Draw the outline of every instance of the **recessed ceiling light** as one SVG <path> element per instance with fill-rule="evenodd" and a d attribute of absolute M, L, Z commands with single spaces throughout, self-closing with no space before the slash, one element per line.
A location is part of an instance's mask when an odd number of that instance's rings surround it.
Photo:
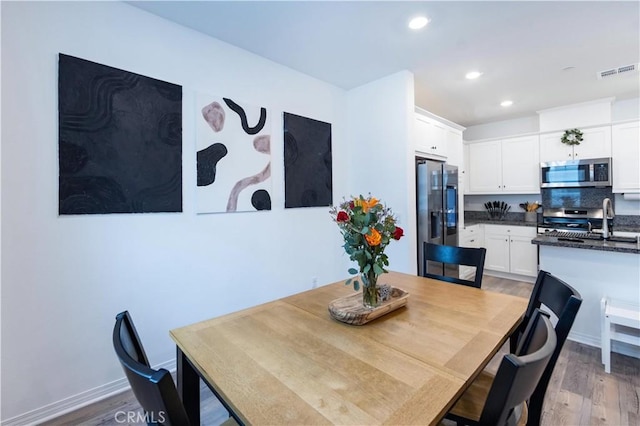
<path fill-rule="evenodd" d="M 502 102 L 499 104 L 503 107 L 508 107 L 512 105 L 513 103 L 514 102 L 510 100 L 506 100 Z"/>
<path fill-rule="evenodd" d="M 471 79 L 469 80 L 476 79 L 482 75 L 482 73 L 477 71 L 470 71 L 472 72 L 468 72 L 465 76 L 466 79 Z"/>
<path fill-rule="evenodd" d="M 410 20 L 409 25 L 408 23 L 409 28 L 416 30 L 424 27 L 430 22 L 428 18 L 423 16 L 419 16 Z"/>

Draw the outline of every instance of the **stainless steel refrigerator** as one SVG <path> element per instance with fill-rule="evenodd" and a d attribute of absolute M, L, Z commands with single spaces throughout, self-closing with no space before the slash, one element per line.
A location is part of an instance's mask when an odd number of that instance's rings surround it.
<path fill-rule="evenodd" d="M 423 242 L 455 246 L 458 246 L 458 168 L 442 162 L 416 157 L 416 178 L 418 265 L 418 274 L 423 275 Z M 428 266 L 429 272 L 448 276 L 459 277 L 458 265 L 443 265 L 442 263 L 430 262 Z"/>

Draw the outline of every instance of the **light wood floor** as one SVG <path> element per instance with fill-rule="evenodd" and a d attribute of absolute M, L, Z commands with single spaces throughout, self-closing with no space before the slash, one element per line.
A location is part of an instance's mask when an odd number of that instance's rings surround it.
<path fill-rule="evenodd" d="M 612 374 L 606 374 L 600 361 L 600 349 L 569 341 L 567 341 L 555 368 L 546 396 L 542 424 L 550 426 L 615 425 L 640 425 L 640 360 L 612 352 Z M 42 424 L 50 426 L 57 425 L 106 425 L 143 424 L 143 422 L 122 422 L 128 412 L 141 412 L 132 392 L 128 391 Z M 227 412 L 203 384 L 201 390 L 201 413 L 203 425 L 218 425 L 228 417 Z M 533 284 L 486 276 L 483 280 L 483 289 L 529 298 Z M 487 368 L 496 370 L 501 356 L 496 356 Z M 506 353 L 508 349 L 506 344 L 500 351 Z"/>

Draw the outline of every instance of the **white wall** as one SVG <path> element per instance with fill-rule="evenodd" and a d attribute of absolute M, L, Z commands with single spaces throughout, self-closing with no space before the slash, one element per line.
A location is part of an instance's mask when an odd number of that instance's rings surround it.
<path fill-rule="evenodd" d="M 370 193 L 392 208 L 407 236 L 390 244 L 387 251 L 392 269 L 402 272 L 416 273 L 415 197 L 414 152 L 412 137 L 414 114 L 414 92 L 413 75 L 407 71 L 403 71 L 349 91 L 348 111 L 349 125 L 348 138 L 349 156 L 352 160 L 349 177 L 351 195 L 366 195 Z M 375 192 L 370 188 L 378 188 Z"/>
<path fill-rule="evenodd" d="M 1 350 L 2 346 L 1 337 L 1 331 L 2 305 L 1 301 L 2 287 L 2 246 L 5 244 L 0 244 L 0 383 L 1 381 L 2 361 Z M 0 243 L 2 240 L 2 222 L 1 218 L 2 206 L 2 192 L 1 188 L 2 164 L 1 146 L 0 148 Z M 2 6 L 0 3 L 0 43 L 1 45 L 2 24 Z M 2 128 L 1 124 L 2 122 L 2 102 L 0 102 L 0 140 L 1 142 Z M 2 388 L 0 385 L 0 422 L 2 418 Z M 0 84 L 2 79 L 2 68 L 0 63 Z M 0 100 L 2 96 L 2 83 L 0 85 Z M 1 46 L 0 47 L 0 53 L 1 51 Z"/>
<path fill-rule="evenodd" d="M 2 2 L 2 272 L 2 409 L 1 418 L 27 423 L 60 409 L 122 387 L 123 375 L 110 343 L 115 314 L 127 308 L 133 315 L 152 364 L 172 365 L 176 350 L 168 334 L 170 329 L 311 288 L 313 276 L 322 284 L 344 279 L 348 263 L 338 230 L 328 216 L 328 207 L 284 210 L 282 110 L 332 123 L 334 203 L 356 191 L 371 192 L 397 207 L 404 222 L 411 207 L 406 197 L 407 170 L 406 153 L 395 153 L 409 146 L 409 131 L 402 123 L 413 115 L 413 77 L 407 73 L 371 86 L 386 95 L 374 97 L 369 88 L 352 94 L 120 2 Z M 183 97 L 183 213 L 57 216 L 57 56 L 60 52 L 184 86 Z M 194 95 L 198 91 L 230 97 L 272 108 L 272 212 L 197 215 L 195 211 L 195 118 Z M 350 160 L 352 143 L 373 150 L 385 144 L 396 144 L 369 157 L 370 163 Z M 409 270 L 409 260 L 403 259 L 410 245 L 404 240 L 390 254 L 397 270 Z M 391 131 L 386 131 L 378 113 L 367 120 L 357 112 L 363 106 L 374 111 L 386 109 Z M 366 128 L 348 132 L 347 104 L 357 126 Z M 373 179 L 353 181 L 363 172 Z M 367 134 L 366 140 L 354 142 L 351 138 Z M 378 166 L 385 176 L 371 173 Z M 397 96 L 392 95 L 398 87 L 405 91 Z"/>

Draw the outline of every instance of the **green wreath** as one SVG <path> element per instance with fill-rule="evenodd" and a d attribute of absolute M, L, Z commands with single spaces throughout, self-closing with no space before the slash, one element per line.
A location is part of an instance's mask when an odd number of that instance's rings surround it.
<path fill-rule="evenodd" d="M 583 140 L 583 134 L 580 130 L 576 128 L 577 129 L 566 130 L 564 134 L 561 139 L 561 142 L 567 145 L 579 145 Z"/>

